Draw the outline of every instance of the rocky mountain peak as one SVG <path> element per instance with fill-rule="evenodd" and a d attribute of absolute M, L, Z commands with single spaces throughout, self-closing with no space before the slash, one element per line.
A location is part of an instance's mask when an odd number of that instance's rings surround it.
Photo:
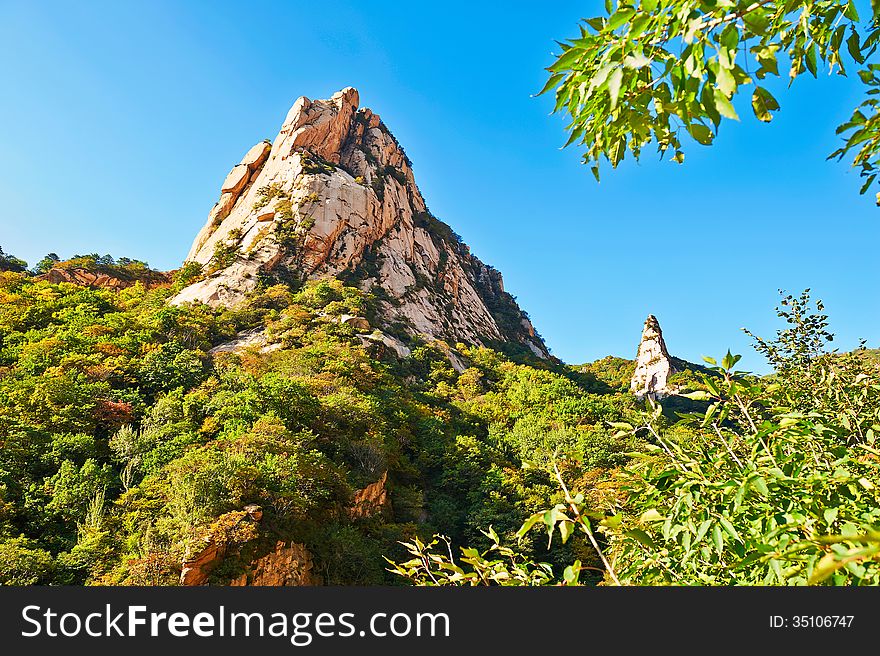
<path fill-rule="evenodd" d="M 512 297 L 504 289 L 500 273 L 478 260 L 447 225 L 430 214 L 414 179 L 410 160 L 377 113 L 359 106 L 358 90 L 348 87 L 326 100 L 297 99 L 273 142 L 256 143 L 231 170 L 221 186 L 220 196 L 193 244 L 186 261 L 200 264 L 204 275 L 171 300 L 176 304 L 198 301 L 213 305 L 235 306 L 263 282 L 340 277 L 377 297 L 384 327 L 394 326 L 411 336 L 477 345 L 515 343 L 542 358 L 549 357 L 545 345 Z"/>
<path fill-rule="evenodd" d="M 676 371 L 666 346 L 658 320 L 654 315 L 649 315 L 645 322 L 638 350 L 636 362 L 636 368 L 631 381 L 631 390 L 639 399 L 647 397 L 659 399 L 675 392 L 669 385 L 669 379 Z"/>

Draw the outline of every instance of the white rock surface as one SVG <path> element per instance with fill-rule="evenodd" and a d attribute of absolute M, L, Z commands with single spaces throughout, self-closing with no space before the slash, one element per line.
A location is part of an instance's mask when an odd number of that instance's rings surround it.
<path fill-rule="evenodd" d="M 224 181 L 220 198 L 194 242 L 186 260 L 199 263 L 211 274 L 181 291 L 171 303 L 200 302 L 234 307 L 255 289 L 260 277 L 283 271 L 305 280 L 351 274 L 363 289 L 378 294 L 385 325 L 403 323 L 412 335 L 479 346 L 503 341 L 520 343 L 541 358 L 550 357 L 541 339 L 503 287 L 500 274 L 476 259 L 445 225 L 429 214 L 414 179 L 409 159 L 380 119 L 370 109 L 358 109 L 359 93 L 349 86 L 328 100 L 297 99 L 273 143 L 254 145 Z M 218 247 L 238 249 L 235 262 L 221 269 L 211 262 Z"/>
<path fill-rule="evenodd" d="M 675 392 L 669 385 L 668 380 L 676 372 L 666 346 L 659 323 L 654 315 L 649 315 L 645 323 L 638 351 L 635 371 L 631 381 L 631 390 L 639 400 L 647 397 L 655 399 L 660 399 Z"/>

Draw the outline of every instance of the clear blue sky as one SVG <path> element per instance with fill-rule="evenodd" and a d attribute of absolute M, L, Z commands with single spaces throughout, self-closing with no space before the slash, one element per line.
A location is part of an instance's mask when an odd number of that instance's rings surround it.
<path fill-rule="evenodd" d="M 713 148 L 690 146 L 684 167 L 650 158 L 605 174 L 598 186 L 573 149 L 562 151 L 564 119 L 550 115 L 551 97 L 531 97 L 542 85 L 557 40 L 574 35 L 578 18 L 597 13 L 598 2 L 523 3 L 239 2 L 28 2 L 0 1 L 0 67 L 3 91 L 0 116 L 0 246 L 32 263 L 46 253 L 98 252 L 144 259 L 156 268 L 177 268 L 214 202 L 226 172 L 254 142 L 274 136 L 296 96 L 325 97 L 348 84 L 359 88 L 362 103 L 380 114 L 413 159 L 417 180 L 433 213 L 450 224 L 483 260 L 497 267 L 556 355 L 572 363 L 614 354 L 633 358 L 645 315 L 658 315 L 672 353 L 694 361 L 732 349 L 744 353 L 746 367 L 764 370 L 739 327 L 769 336 L 775 328 L 776 290 L 810 288 L 826 302 L 841 347 L 853 347 L 860 336 L 880 344 L 880 275 L 877 271 L 880 215 L 869 196 L 858 196 L 859 179 L 847 164 L 824 161 L 837 144 L 834 127 L 848 117 L 862 90 L 856 80 L 800 78 L 790 90 L 774 86 L 784 108 L 770 126 L 759 123 L 740 105 L 741 124 L 726 124 Z"/>

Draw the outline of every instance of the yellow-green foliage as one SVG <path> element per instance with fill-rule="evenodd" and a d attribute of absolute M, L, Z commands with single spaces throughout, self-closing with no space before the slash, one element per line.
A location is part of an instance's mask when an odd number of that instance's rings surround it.
<path fill-rule="evenodd" d="M 458 375 L 439 347 L 412 342 L 413 356 L 400 361 L 377 345 L 361 343 L 353 327 L 339 322 L 340 315 L 361 316 L 380 327 L 373 298 L 336 280 L 313 282 L 298 290 L 279 285 L 261 289 L 235 312 L 199 305 L 172 308 L 164 303 L 174 290 L 134 287 L 118 292 L 34 281 L 23 273 L 0 272 L 0 551 L 6 583 L 173 584 L 189 549 L 197 547 L 205 534 L 252 502 L 263 507 L 264 520 L 233 540 L 236 552 L 213 575 L 219 583 L 239 574 L 247 559 L 280 539 L 304 541 L 316 558 L 316 570 L 330 583 L 390 582 L 382 556 L 402 556 L 400 542 L 441 530 L 460 542 L 486 538 L 477 529 L 489 523 L 511 537 L 524 517 L 556 494 L 545 464 L 559 447 L 576 463 L 606 471 L 624 459 L 620 452 L 632 446 L 609 436 L 603 420 L 627 418 L 633 410 L 630 398 L 591 394 L 566 369 L 534 369 L 488 349 L 461 349 L 471 368 Z M 347 511 L 353 492 L 388 471 L 393 513 L 370 519 L 352 520 Z M 262 330 L 283 348 L 262 354 L 258 348 L 210 355 L 209 350 L 246 330 Z M 548 552 L 542 540 L 534 540 L 533 552 L 561 564 L 577 550 L 570 545 Z"/>

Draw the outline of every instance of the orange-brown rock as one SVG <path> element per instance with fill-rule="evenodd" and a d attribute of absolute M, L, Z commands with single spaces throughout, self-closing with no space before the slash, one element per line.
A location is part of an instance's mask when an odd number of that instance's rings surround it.
<path fill-rule="evenodd" d="M 237 196 L 248 182 L 250 172 L 247 165 L 240 164 L 233 167 L 221 187 L 221 193 L 230 193 Z"/>
<path fill-rule="evenodd" d="M 194 555 L 187 558 L 181 566 L 180 586 L 196 586 L 206 584 L 210 574 L 223 560 L 231 546 L 243 544 L 257 537 L 256 525 L 262 518 L 262 508 L 255 504 L 247 505 L 242 511 L 231 512 L 220 516 L 206 531 L 201 540 L 203 546 Z"/>
<path fill-rule="evenodd" d="M 68 283 L 95 288 L 109 289 L 115 291 L 133 286 L 140 282 L 148 289 L 171 284 L 171 274 L 149 270 L 125 278 L 119 277 L 102 272 L 76 268 L 68 269 L 56 267 L 34 279 L 39 280 L 45 280 L 53 284 Z"/>
<path fill-rule="evenodd" d="M 280 134 L 289 135 L 293 148 L 304 148 L 330 162 L 340 163 L 342 147 L 348 136 L 352 121 L 359 104 L 359 95 L 356 89 L 349 87 L 331 96 L 331 100 L 318 100 L 312 101 L 304 97 L 299 98 L 290 111 Z"/>
<path fill-rule="evenodd" d="M 247 166 L 250 171 L 254 171 L 260 168 L 268 156 L 271 151 L 271 143 L 267 142 L 261 142 L 261 143 L 254 145 L 244 156 L 240 164 Z"/>
<path fill-rule="evenodd" d="M 196 586 L 206 584 L 209 574 L 219 563 L 225 554 L 225 545 L 210 540 L 205 547 L 192 558 L 184 562 L 180 579 L 180 585 L 185 586 Z"/>
<path fill-rule="evenodd" d="M 387 470 L 377 481 L 356 492 L 349 513 L 352 518 L 368 518 L 384 512 L 390 509 L 390 501 L 386 485 L 387 481 Z"/>
<path fill-rule="evenodd" d="M 314 571 L 314 564 L 310 553 L 303 544 L 291 542 L 278 541 L 274 551 L 252 562 L 247 572 L 231 582 L 231 586 L 299 586 L 322 585 L 322 580 Z"/>

